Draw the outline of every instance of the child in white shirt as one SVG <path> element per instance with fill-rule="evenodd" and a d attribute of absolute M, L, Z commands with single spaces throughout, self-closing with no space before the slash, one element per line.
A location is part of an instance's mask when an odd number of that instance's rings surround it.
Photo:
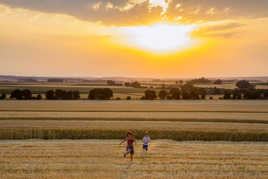
<path fill-rule="evenodd" d="M 143 142 L 143 150 L 147 152 L 148 150 L 149 143 L 151 140 L 151 139 L 148 134 L 148 132 L 146 132 L 145 135 L 142 140 Z"/>

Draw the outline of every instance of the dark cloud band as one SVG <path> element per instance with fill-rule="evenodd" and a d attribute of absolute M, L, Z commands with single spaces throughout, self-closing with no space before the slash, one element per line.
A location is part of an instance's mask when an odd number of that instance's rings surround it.
<path fill-rule="evenodd" d="M 21 8 L 39 11 L 49 13 L 58 13 L 70 15 L 83 20 L 92 21 L 100 21 L 105 24 L 112 25 L 110 24 L 117 25 L 142 24 L 159 20 L 164 17 L 163 16 L 161 7 L 156 7 L 150 8 L 149 0 L 142 0 L 138 1 L 128 0 L 0 0 L 0 3 L 15 8 Z M 220 20 L 228 18 L 241 17 L 248 17 L 252 18 L 261 17 L 268 17 L 268 0 L 226 0 L 222 1 L 210 0 L 171 0 L 166 13 L 167 18 L 174 19 L 179 16 L 188 21 L 209 20 Z"/>

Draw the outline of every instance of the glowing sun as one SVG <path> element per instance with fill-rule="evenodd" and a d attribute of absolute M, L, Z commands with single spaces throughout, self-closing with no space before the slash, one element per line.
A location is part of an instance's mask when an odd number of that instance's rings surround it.
<path fill-rule="evenodd" d="M 123 27 L 120 28 L 120 30 L 125 36 L 124 41 L 128 44 L 140 48 L 154 52 L 159 53 L 172 52 L 181 50 L 190 47 L 193 42 L 190 33 L 194 30 L 194 26 L 192 25 L 165 24 L 155 24 L 148 26 Z"/>

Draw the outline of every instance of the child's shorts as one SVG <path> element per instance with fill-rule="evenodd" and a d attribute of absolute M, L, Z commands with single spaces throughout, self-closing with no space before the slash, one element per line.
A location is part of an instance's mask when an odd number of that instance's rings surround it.
<path fill-rule="evenodd" d="M 134 154 L 134 147 L 132 146 L 127 146 L 126 150 L 129 152 L 131 153 L 129 154 Z"/>
<path fill-rule="evenodd" d="M 143 144 L 143 149 L 147 151 L 148 151 L 148 144 Z"/>

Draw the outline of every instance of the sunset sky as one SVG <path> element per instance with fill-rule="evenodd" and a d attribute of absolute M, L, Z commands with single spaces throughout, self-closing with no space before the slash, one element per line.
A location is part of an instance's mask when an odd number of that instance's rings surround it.
<path fill-rule="evenodd" d="M 24 75 L 47 76 L 114 76 L 172 78 L 177 77 L 202 77 L 257 76 L 268 76 L 268 0 L 0 0 L 0 75 Z"/>

